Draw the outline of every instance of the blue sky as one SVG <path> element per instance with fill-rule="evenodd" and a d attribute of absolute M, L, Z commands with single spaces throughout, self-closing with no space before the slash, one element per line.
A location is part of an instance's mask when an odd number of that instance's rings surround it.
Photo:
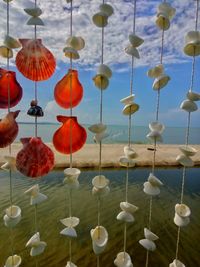
<path fill-rule="evenodd" d="M 184 37 L 187 32 L 194 29 L 195 1 L 175 0 L 177 1 L 168 1 L 178 10 L 172 22 L 172 26 L 165 34 L 165 51 L 164 62 L 166 73 L 171 76 L 171 80 L 167 86 L 161 90 L 160 121 L 169 126 L 186 126 L 187 114 L 179 108 L 180 104 L 184 99 L 189 88 L 192 62 L 192 58 L 183 55 Z M 124 53 L 124 49 L 128 44 L 128 36 L 131 32 L 132 26 L 132 15 L 133 7 L 131 1 L 111 0 L 116 13 L 109 19 L 109 23 L 105 30 L 105 63 L 109 65 L 114 72 L 108 89 L 104 91 L 104 122 L 110 124 L 127 124 L 127 118 L 122 115 L 122 106 L 120 99 L 129 95 L 130 73 L 130 64 L 131 58 Z M 78 116 L 80 123 L 94 123 L 99 121 L 99 100 L 100 92 L 93 84 L 92 78 L 99 63 L 101 30 L 95 27 L 91 21 L 92 14 L 98 11 L 98 6 L 102 1 L 79 0 L 75 1 L 74 21 L 74 35 L 83 36 L 86 42 L 86 48 L 80 52 L 81 59 L 73 64 L 79 71 L 79 79 L 84 88 L 84 98 L 78 107 L 74 109 L 74 114 Z M 141 46 L 140 53 L 141 59 L 136 61 L 134 75 L 134 86 L 135 102 L 140 105 L 140 110 L 133 116 L 133 120 L 136 125 L 146 125 L 155 118 L 156 93 L 152 88 L 153 80 L 146 76 L 147 70 L 159 63 L 160 36 L 161 32 L 155 27 L 155 19 L 156 9 L 160 1 L 139 0 L 136 24 L 136 33 L 144 39 L 145 43 Z M 47 26 L 38 29 L 38 36 L 42 38 L 44 43 L 55 55 L 57 62 L 57 69 L 53 76 L 47 81 L 38 83 L 39 104 L 43 107 L 45 114 L 41 121 L 55 122 L 58 114 L 69 114 L 69 111 L 58 107 L 53 98 L 54 85 L 66 74 L 69 67 L 69 60 L 63 56 L 62 50 L 65 45 L 65 41 L 69 35 L 69 13 L 66 8 L 68 4 L 64 1 L 37 1 L 44 13 L 42 18 Z M 27 17 L 22 8 L 33 6 L 33 1 L 22 0 L 19 4 L 16 0 L 10 3 L 11 20 L 10 27 L 12 36 L 20 38 L 31 38 L 34 30 L 29 26 L 25 25 Z M 23 99 L 15 109 L 22 109 L 18 120 L 31 122 L 32 118 L 25 115 L 34 94 L 34 83 L 24 78 L 17 70 L 17 78 L 24 90 Z M 0 20 L 0 39 L 3 43 L 6 28 L 6 15 L 5 4 L 2 0 L 0 4 L 0 9 L 5 11 Z M 200 93 L 200 61 L 197 57 L 194 90 Z M 200 127 L 200 112 L 196 111 L 192 116 L 191 126 Z M 0 67 L 4 66 L 5 62 L 0 58 Z M 14 58 L 11 62 L 13 68 L 16 72 Z M 0 114 L 6 111 L 0 110 Z"/>

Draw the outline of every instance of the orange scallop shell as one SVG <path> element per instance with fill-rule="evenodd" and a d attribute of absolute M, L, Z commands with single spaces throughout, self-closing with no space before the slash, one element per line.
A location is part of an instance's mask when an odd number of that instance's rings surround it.
<path fill-rule="evenodd" d="M 18 53 L 16 57 L 16 65 L 19 71 L 27 78 L 34 81 L 41 81 L 49 79 L 53 74 L 55 70 L 56 66 L 56 62 L 54 57 L 52 53 L 42 44 L 42 40 L 40 39 L 19 39 L 22 45 L 22 48 Z"/>

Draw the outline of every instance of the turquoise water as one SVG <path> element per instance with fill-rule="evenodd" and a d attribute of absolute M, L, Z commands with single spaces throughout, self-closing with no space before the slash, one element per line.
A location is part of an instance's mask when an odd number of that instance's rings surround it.
<path fill-rule="evenodd" d="M 108 125 L 108 133 L 110 134 L 108 138 L 104 140 L 104 143 L 126 143 L 127 141 L 128 131 L 127 126 Z M 186 129 L 179 127 L 166 127 L 166 128 L 163 134 L 164 143 L 169 144 L 181 144 L 185 143 L 185 135 Z M 46 142 L 52 142 L 52 138 L 54 133 L 59 127 L 59 125 L 53 124 L 38 124 L 38 136 L 42 136 L 43 140 Z M 139 126 L 134 126 L 132 133 L 131 140 L 135 143 L 147 143 L 149 142 L 146 136 L 149 131 L 149 127 Z M 16 140 L 17 142 L 22 137 L 34 135 L 34 124 L 19 124 L 19 134 Z M 191 128 L 190 133 L 189 144 L 200 144 L 200 128 Z M 87 130 L 88 135 L 87 143 L 93 143 L 93 137 L 92 133 Z M 86 128 L 87 129 L 87 125 Z"/>

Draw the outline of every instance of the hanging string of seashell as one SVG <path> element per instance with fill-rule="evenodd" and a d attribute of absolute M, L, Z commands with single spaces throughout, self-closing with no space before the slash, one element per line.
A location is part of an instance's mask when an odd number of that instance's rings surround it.
<path fill-rule="evenodd" d="M 79 124 L 76 116 L 73 116 L 73 107 L 77 106 L 82 99 L 83 95 L 83 88 L 78 78 L 78 70 L 72 69 L 73 65 L 73 60 L 76 60 L 80 58 L 79 51 L 83 49 L 85 45 L 85 41 L 82 37 L 73 35 L 73 0 L 67 0 L 70 6 L 70 37 L 66 41 L 66 46 L 63 50 L 66 57 L 70 59 L 70 68 L 67 73 L 56 85 L 54 91 L 54 96 L 55 100 L 59 106 L 66 109 L 70 109 L 70 115 L 66 116 L 58 115 L 57 120 L 63 124 L 54 134 L 53 139 L 53 144 L 57 151 L 64 154 L 68 154 L 70 157 L 70 166 L 64 170 L 65 177 L 63 181 L 64 185 L 68 188 L 69 197 L 68 199 L 69 213 L 69 217 L 59 220 L 66 227 L 59 233 L 69 239 L 69 259 L 67 263 L 66 267 L 77 267 L 72 261 L 72 239 L 77 238 L 77 233 L 75 228 L 80 222 L 79 218 L 72 216 L 72 191 L 78 189 L 79 185 L 78 178 L 81 172 L 78 168 L 73 168 L 73 158 L 72 154 L 77 151 L 81 149 L 85 143 L 87 138 L 86 130 Z"/>
<path fill-rule="evenodd" d="M 100 90 L 100 119 L 99 123 L 92 125 L 88 128 L 94 135 L 93 139 L 95 143 L 99 144 L 99 171 L 98 175 L 93 178 L 92 183 L 93 186 L 92 193 L 97 199 L 97 205 L 98 209 L 97 214 L 97 226 L 93 229 L 91 229 L 90 233 L 92 241 L 93 250 L 97 257 L 97 267 L 101 266 L 100 265 L 100 256 L 104 251 L 106 247 L 108 240 L 108 233 L 105 227 L 101 225 L 101 199 L 105 196 L 110 192 L 109 184 L 109 180 L 102 174 L 102 141 L 109 135 L 106 131 L 107 127 L 103 122 L 103 90 L 107 89 L 109 85 L 109 80 L 112 76 L 112 72 L 109 66 L 104 63 L 104 39 L 105 41 L 104 33 L 104 29 L 108 23 L 108 18 L 112 15 L 114 11 L 112 5 L 108 4 L 103 0 L 101 5 L 99 7 L 99 12 L 93 15 L 92 20 L 96 27 L 101 28 L 101 61 L 97 70 L 97 74 L 93 78 L 94 85 Z"/>
<path fill-rule="evenodd" d="M 180 234 L 182 228 L 187 226 L 190 222 L 190 218 L 191 212 L 190 208 L 184 202 L 184 193 L 185 181 L 187 177 L 187 169 L 194 166 L 194 163 L 191 157 L 197 153 L 197 150 L 191 146 L 189 146 L 190 127 L 191 117 L 191 113 L 197 111 L 198 109 L 196 102 L 200 100 L 200 94 L 193 91 L 194 85 L 196 61 L 196 57 L 200 55 L 200 33 L 197 28 L 198 28 L 199 6 L 199 0 L 196 0 L 196 10 L 195 27 L 195 31 L 190 31 L 186 34 L 185 39 L 184 53 L 188 56 L 190 56 L 193 58 L 192 63 L 191 78 L 189 91 L 186 93 L 187 99 L 182 102 L 180 106 L 181 109 L 187 112 L 187 125 L 185 145 L 179 147 L 179 149 L 182 153 L 177 156 L 176 160 L 179 164 L 183 166 L 182 179 L 181 192 L 180 203 L 175 204 L 175 209 L 174 224 L 178 227 L 177 234 L 176 247 L 176 251 L 175 258 L 172 263 L 169 264 L 169 267 L 174 267 L 178 266 L 181 267 L 185 267 L 184 263 L 179 260 Z"/>
<path fill-rule="evenodd" d="M 0 120 L 0 147 L 2 148 L 8 146 L 9 150 L 9 155 L 5 157 L 6 162 L 0 168 L 4 170 L 9 173 L 9 190 L 10 206 L 5 210 L 5 214 L 3 218 L 4 224 L 10 231 L 10 249 L 11 255 L 6 259 L 5 263 L 5 267 L 16 267 L 20 266 L 22 261 L 21 256 L 15 254 L 14 233 L 14 229 L 17 224 L 21 221 L 21 208 L 13 203 L 13 173 L 16 169 L 16 162 L 15 157 L 12 156 L 12 144 L 17 136 L 18 132 L 18 125 L 15 120 L 20 112 L 19 110 L 13 112 L 10 109 L 18 104 L 22 97 L 22 88 L 16 79 L 16 73 L 10 70 L 10 60 L 13 56 L 13 49 L 19 48 L 20 44 L 18 40 L 10 36 L 10 22 L 9 18 L 10 12 L 10 1 L 4 0 L 6 4 L 7 14 L 7 30 L 3 45 L 0 48 L 0 56 L 7 59 L 6 69 L 0 68 L 0 108 L 6 109 L 9 111 L 4 118 Z"/>
<path fill-rule="evenodd" d="M 128 202 L 128 195 L 129 173 L 130 167 L 134 167 L 136 162 L 135 159 L 138 156 L 134 149 L 132 148 L 131 143 L 132 118 L 132 115 L 139 110 L 139 105 L 134 102 L 135 95 L 133 93 L 134 68 L 135 58 L 140 59 L 138 48 L 144 41 L 143 39 L 136 35 L 136 19 L 137 1 L 135 0 L 133 2 L 134 7 L 133 18 L 133 32 L 129 36 L 129 40 L 130 44 L 124 49 L 127 55 L 131 56 L 131 66 L 130 89 L 130 95 L 120 100 L 120 102 L 125 105 L 122 112 L 124 115 L 128 117 L 128 144 L 124 148 L 124 156 L 120 157 L 119 161 L 121 166 L 126 168 L 125 197 L 125 201 L 120 203 L 121 212 L 117 216 L 117 220 L 118 220 L 124 223 L 124 244 L 123 251 L 118 253 L 115 260 L 114 259 L 114 264 L 118 267 L 129 267 L 133 266 L 132 260 L 129 254 L 126 252 L 127 248 L 127 224 L 135 222 L 134 214 L 138 209 L 138 207 Z"/>
<path fill-rule="evenodd" d="M 149 175 L 148 180 L 144 183 L 144 187 L 143 189 L 144 193 L 150 196 L 149 211 L 148 228 L 144 228 L 144 233 L 145 239 L 140 240 L 139 243 L 147 250 L 145 267 L 149 267 L 149 252 L 152 252 L 156 250 L 156 246 L 155 242 L 159 237 L 151 231 L 152 217 L 152 213 L 153 197 L 160 194 L 160 188 L 163 184 L 155 175 L 155 169 L 157 146 L 157 142 L 163 142 L 162 134 L 165 128 L 164 124 L 159 122 L 160 97 L 160 90 L 166 86 L 170 80 L 170 76 L 165 73 L 164 68 L 163 62 L 164 46 L 164 37 L 165 33 L 170 27 L 171 21 L 175 14 L 176 10 L 168 3 L 165 1 L 158 5 L 156 19 L 156 23 L 157 27 L 161 30 L 161 47 L 160 60 L 159 64 L 152 68 L 147 71 L 147 76 L 154 79 L 153 88 L 157 93 L 156 115 L 155 121 L 150 123 L 149 126 L 150 131 L 147 135 L 147 137 L 153 144 L 153 151 L 152 170 Z"/>

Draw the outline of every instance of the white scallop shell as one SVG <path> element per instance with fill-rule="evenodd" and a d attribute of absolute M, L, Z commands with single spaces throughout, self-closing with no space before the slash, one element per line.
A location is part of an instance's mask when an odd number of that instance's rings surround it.
<path fill-rule="evenodd" d="M 130 159 L 136 158 L 138 156 L 136 152 L 135 153 L 134 149 L 130 148 L 132 147 L 126 146 L 124 148 L 124 153 L 127 158 Z"/>
<path fill-rule="evenodd" d="M 188 112 L 194 112 L 199 109 L 198 108 L 198 107 L 196 103 L 192 101 L 187 99 L 188 100 L 185 100 L 181 103 L 180 108 Z"/>
<path fill-rule="evenodd" d="M 162 76 L 157 77 L 154 81 L 153 86 L 152 86 L 154 90 L 159 90 L 165 87 L 168 83 L 170 79 L 170 77 L 168 75 L 164 74 L 160 75 Z"/>
<path fill-rule="evenodd" d="M 194 165 L 194 163 L 192 159 L 184 155 L 178 155 L 176 159 L 177 163 L 178 162 L 185 167 L 193 167 Z"/>
<path fill-rule="evenodd" d="M 139 209 L 138 207 L 128 202 L 121 202 L 120 205 L 120 207 L 122 210 L 123 211 L 133 214 Z"/>
<path fill-rule="evenodd" d="M 182 218 L 184 217 L 179 216 L 176 212 L 174 218 L 174 222 L 177 226 L 182 227 L 184 227 L 188 225 L 190 221 L 190 218 L 188 217 Z"/>
<path fill-rule="evenodd" d="M 0 46 L 0 56 L 2 56 L 4 58 L 12 58 L 13 57 L 13 53 L 12 49 L 9 48 L 3 45 L 4 46 Z"/>
<path fill-rule="evenodd" d="M 191 101 L 200 101 L 200 94 L 196 92 L 194 92 L 190 90 L 187 94 L 187 98 Z"/>
<path fill-rule="evenodd" d="M 120 252 L 119 254 L 118 252 L 116 259 L 114 260 L 114 264 L 118 267 L 133 267 L 133 266 L 130 255 L 126 252 Z"/>
<path fill-rule="evenodd" d="M 124 211 L 122 211 L 117 215 L 116 219 L 117 217 L 117 220 L 129 223 L 136 221 L 135 220 L 132 214 L 128 212 Z"/>
<path fill-rule="evenodd" d="M 98 67 L 97 74 L 100 75 L 106 76 L 108 79 L 112 77 L 112 70 L 109 68 L 110 67 L 104 64 L 100 64 Z"/>
<path fill-rule="evenodd" d="M 159 239 L 159 237 L 149 230 L 150 229 L 144 228 L 144 234 L 145 238 L 149 240 L 154 241 Z"/>
<path fill-rule="evenodd" d="M 128 116 L 133 114 L 134 113 L 138 111 L 140 106 L 139 105 L 135 103 L 130 103 L 132 104 L 125 105 L 125 108 L 124 106 L 122 113 L 123 111 L 123 115 L 128 115 Z"/>
<path fill-rule="evenodd" d="M 21 208 L 18 206 L 13 205 L 11 206 L 10 207 L 6 209 L 6 215 L 9 217 L 14 219 L 20 216 L 21 216 Z"/>
<path fill-rule="evenodd" d="M 107 186 L 101 189 L 99 189 L 95 187 L 93 187 L 92 192 L 93 195 L 99 196 L 103 197 L 108 195 L 110 193 L 110 189 L 109 186 Z"/>
<path fill-rule="evenodd" d="M 153 196 L 159 195 L 160 194 L 160 190 L 159 187 L 155 186 L 151 186 L 153 185 L 149 182 L 145 182 L 144 184 L 144 188 L 143 191 L 147 194 Z"/>
<path fill-rule="evenodd" d="M 196 56 L 200 55 L 200 32 L 198 31 L 191 31 L 187 33 L 185 37 L 185 42 L 184 53 L 189 56 Z"/>
<path fill-rule="evenodd" d="M 26 247 L 30 247 L 37 246 L 39 244 L 40 240 L 40 233 L 38 232 L 36 233 L 30 238 L 26 244 Z"/>
<path fill-rule="evenodd" d="M 180 146 L 179 148 L 182 153 L 186 156 L 188 157 L 193 156 L 197 153 L 197 150 L 191 146 L 182 145 L 184 146 Z"/>
<path fill-rule="evenodd" d="M 156 121 L 157 122 L 151 122 L 149 125 L 149 129 L 152 131 L 156 131 L 160 133 L 161 135 L 165 128 L 165 125 L 160 123 Z"/>
<path fill-rule="evenodd" d="M 134 167 L 136 163 L 133 159 L 130 159 L 124 156 L 122 156 L 121 158 L 120 156 L 119 162 L 120 166 L 127 167 Z"/>
<path fill-rule="evenodd" d="M 168 15 L 167 15 L 163 13 L 158 15 L 156 20 L 156 24 L 158 27 L 159 28 L 162 30 L 168 30 L 170 26 L 170 21 Z"/>
<path fill-rule="evenodd" d="M 31 196 L 30 203 L 30 205 L 34 205 L 39 204 L 45 201 L 46 199 L 47 201 L 47 196 L 41 193 L 39 193 L 35 196 Z"/>
<path fill-rule="evenodd" d="M 120 102 L 126 105 L 132 104 L 135 97 L 135 95 L 133 94 L 130 95 L 120 100 Z"/>
<path fill-rule="evenodd" d="M 12 171 L 16 170 L 16 158 L 11 156 L 6 156 L 4 157 L 7 162 L 2 165 L 1 168 L 2 169 L 7 171 L 12 170 Z"/>
<path fill-rule="evenodd" d="M 109 85 L 109 79 L 104 75 L 97 74 L 94 78 L 93 76 L 93 80 L 96 87 L 102 90 L 105 90 Z"/>
<path fill-rule="evenodd" d="M 156 78 L 162 75 L 164 71 L 164 68 L 162 64 L 156 66 L 155 67 L 148 70 L 147 75 L 148 77 L 152 78 Z"/>
<path fill-rule="evenodd" d="M 98 246 L 101 250 L 101 248 L 105 248 L 106 244 L 107 246 L 108 238 L 108 233 L 105 227 L 101 226 L 97 226 L 95 229 L 91 229 L 90 233 L 92 240 L 92 241 L 97 249 Z"/>
<path fill-rule="evenodd" d="M 12 255 L 14 256 L 9 256 L 6 261 L 5 264 L 5 266 L 3 267 L 19 267 L 22 261 L 21 257 L 17 255 Z"/>
<path fill-rule="evenodd" d="M 138 51 L 137 48 L 136 48 L 131 45 L 130 45 L 126 47 L 125 50 L 126 54 L 130 55 L 138 59 L 140 59 L 140 56 Z"/>
<path fill-rule="evenodd" d="M 37 245 L 37 246 L 32 247 L 30 252 L 30 256 L 34 257 L 35 256 L 41 255 L 44 251 L 47 245 L 46 242 L 42 241 L 40 241 Z"/>
<path fill-rule="evenodd" d="M 191 215 L 191 211 L 189 207 L 187 205 L 183 204 L 176 204 L 175 207 L 175 212 L 181 217 L 186 218 L 184 217 L 189 217 Z"/>
<path fill-rule="evenodd" d="M 103 132 L 95 134 L 94 138 L 93 138 L 95 143 L 100 143 L 101 141 L 109 136 L 109 134 L 105 132 Z"/>
<path fill-rule="evenodd" d="M 138 47 L 145 41 L 143 39 L 138 36 L 134 34 L 130 34 L 129 36 L 129 40 L 132 46 L 134 47 Z"/>
<path fill-rule="evenodd" d="M 6 35 L 4 41 L 5 46 L 11 49 L 13 49 L 21 47 L 21 43 L 16 39 L 8 35 Z"/>
<path fill-rule="evenodd" d="M 97 175 L 99 176 L 95 176 L 92 181 L 93 186 L 98 189 L 102 189 L 106 187 L 107 185 L 108 187 L 109 181 L 106 177 L 102 175 Z"/>
<path fill-rule="evenodd" d="M 75 60 L 80 58 L 79 53 L 74 49 L 70 47 L 65 47 L 63 50 L 63 51 L 65 54 L 65 56 L 71 59 L 74 59 Z"/>
<path fill-rule="evenodd" d="M 70 217 L 62 219 L 59 221 L 64 225 L 68 227 L 75 227 L 79 224 L 80 220 L 79 218 L 75 217 Z"/>
<path fill-rule="evenodd" d="M 27 22 L 26 24 L 28 25 L 32 25 L 37 26 L 35 25 L 40 26 L 44 26 L 44 23 L 41 18 L 37 17 L 31 17 Z"/>
<path fill-rule="evenodd" d="M 162 136 L 159 131 L 154 131 L 156 130 L 152 131 L 149 133 L 148 133 L 146 137 L 152 141 L 155 142 L 155 141 L 159 142 L 163 142 L 163 140 Z"/>
<path fill-rule="evenodd" d="M 152 186 L 154 186 L 158 187 L 163 185 L 163 184 L 156 176 L 151 173 L 150 174 L 148 178 L 148 182 L 150 182 Z"/>
<path fill-rule="evenodd" d="M 98 27 L 102 28 L 106 26 L 107 26 L 108 22 L 108 17 L 106 13 L 101 11 L 97 13 L 92 17 L 92 19 L 94 24 Z"/>
<path fill-rule="evenodd" d="M 151 251 L 155 251 L 156 250 L 156 246 L 154 242 L 150 240 L 146 239 L 141 239 L 143 240 L 139 240 L 139 242 L 146 250 Z"/>
<path fill-rule="evenodd" d="M 70 238 L 76 238 L 77 236 L 76 230 L 72 227 L 69 227 L 65 228 L 59 233 L 66 236 Z"/>
<path fill-rule="evenodd" d="M 38 7 L 34 8 L 27 8 L 23 10 L 29 15 L 34 17 L 38 17 L 42 14 L 42 10 Z"/>
<path fill-rule="evenodd" d="M 66 177 L 72 181 L 73 181 L 77 180 L 81 172 L 79 169 L 75 168 L 68 168 L 64 169 L 64 174 Z"/>
<path fill-rule="evenodd" d="M 104 4 L 106 3 L 102 4 L 99 6 L 100 11 L 104 13 L 109 17 L 110 16 L 114 13 L 114 10 L 112 6 L 108 4 Z"/>
<path fill-rule="evenodd" d="M 38 195 L 39 191 L 39 185 L 37 184 L 33 186 L 24 192 L 26 194 L 31 196 L 35 196 Z"/>
<path fill-rule="evenodd" d="M 168 267 L 186 267 L 181 261 L 174 259 L 174 261 L 168 265 L 170 266 Z"/>
<path fill-rule="evenodd" d="M 94 124 L 87 128 L 92 132 L 95 133 L 100 133 L 104 132 L 107 128 L 107 126 L 102 123 L 97 123 L 99 124 Z"/>
<path fill-rule="evenodd" d="M 9 228 L 14 228 L 21 220 L 21 215 L 17 216 L 19 217 L 12 218 L 6 215 L 4 215 L 4 218 L 3 216 L 5 226 Z"/>
<path fill-rule="evenodd" d="M 72 48 L 77 51 L 78 51 L 84 48 L 85 46 L 85 42 L 83 38 L 82 37 L 70 36 L 67 40 L 66 42 L 67 46 Z"/>

